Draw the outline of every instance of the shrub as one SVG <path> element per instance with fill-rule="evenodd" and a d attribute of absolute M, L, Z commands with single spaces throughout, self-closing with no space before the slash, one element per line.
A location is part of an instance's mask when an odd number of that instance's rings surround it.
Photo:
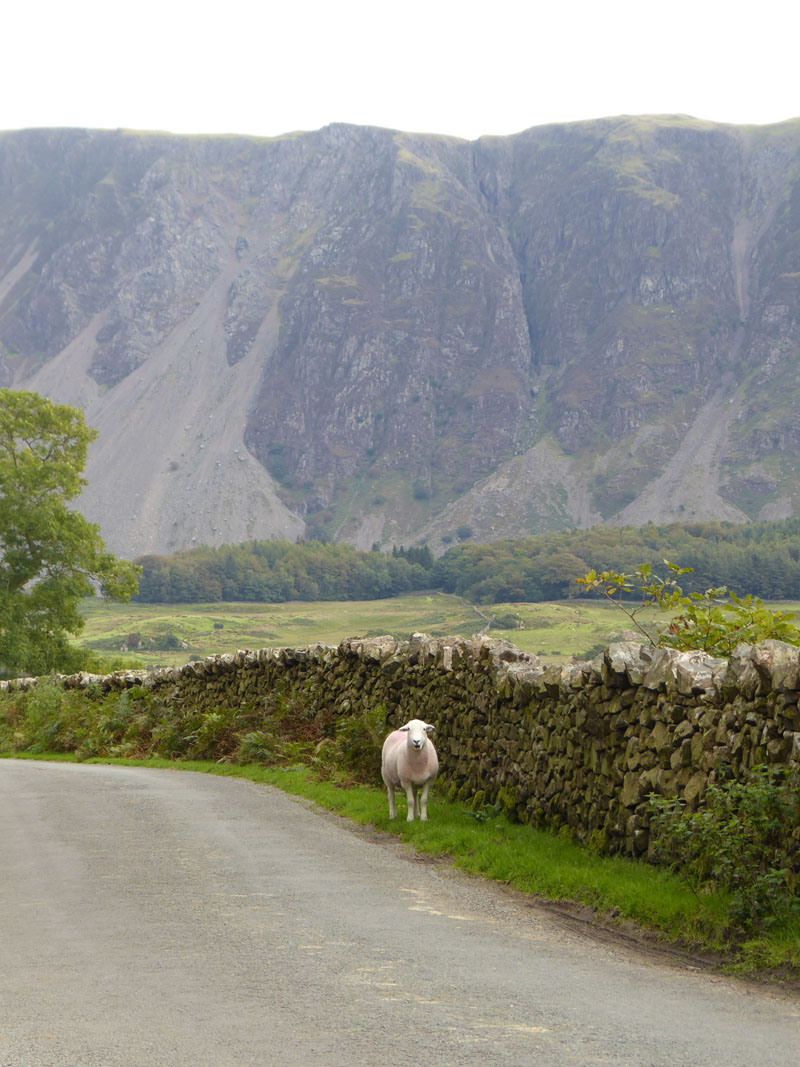
<path fill-rule="evenodd" d="M 309 703 L 275 687 L 269 707 L 248 705 L 222 706 L 206 710 L 180 708 L 163 703 L 155 694 L 141 687 L 103 694 L 99 691 L 66 690 L 51 680 L 42 679 L 30 690 L 0 697 L 0 752 L 75 752 L 80 759 L 92 756 L 185 758 L 283 765 L 302 761 L 311 764 L 319 775 L 352 783 L 376 784 L 380 779 L 381 748 L 386 729 L 386 710 L 382 705 L 341 713 L 325 702 Z"/>
<path fill-rule="evenodd" d="M 261 731 L 250 731 L 243 736 L 235 756 L 236 762 L 243 764 L 250 764 L 254 763 L 266 765 L 275 762 L 277 753 L 275 739 L 272 734 Z"/>
<path fill-rule="evenodd" d="M 229 756 L 240 747 L 240 740 L 236 732 L 237 713 L 235 709 L 223 707 L 201 714 L 195 728 L 183 739 L 189 747 L 186 751 L 192 758 L 219 760 Z"/>
<path fill-rule="evenodd" d="M 490 625 L 490 629 L 524 629 L 524 620 L 518 613 L 513 612 L 493 617 Z"/>
<path fill-rule="evenodd" d="M 187 648 L 186 643 L 176 634 L 170 631 L 155 635 L 151 642 L 151 648 L 158 651 L 173 651 Z"/>
<path fill-rule="evenodd" d="M 727 890 L 732 894 L 728 918 L 741 930 L 760 930 L 800 912 L 798 873 L 800 866 L 800 843 L 797 828 L 800 824 L 800 781 L 796 772 L 762 766 L 754 768 L 748 781 L 710 785 L 702 809 L 688 813 L 684 800 L 651 796 L 652 858 L 666 864 L 683 875 L 695 894 L 707 887 Z"/>
<path fill-rule="evenodd" d="M 623 611 L 646 640 L 653 644 L 684 650 L 702 650 L 716 656 L 730 656 L 739 642 L 754 643 L 768 639 L 776 639 L 800 644 L 800 631 L 791 621 L 796 613 L 768 609 L 760 598 L 749 595 L 741 597 L 724 586 L 708 588 L 705 592 L 684 594 L 675 577 L 693 572 L 692 567 L 684 567 L 665 561 L 670 576 L 664 578 L 654 575 L 650 564 L 642 564 L 634 573 L 592 570 L 576 581 L 590 590 L 597 592 Z M 657 639 L 638 621 L 637 614 L 644 608 L 653 606 L 672 615 L 666 626 L 660 626 Z M 636 607 L 624 599 L 637 591 L 642 602 Z"/>
<path fill-rule="evenodd" d="M 27 751 L 34 753 L 71 751 L 81 748 L 96 725 L 93 717 L 87 717 L 82 694 L 64 689 L 51 681 L 43 681 L 27 692 L 16 694 L 8 701 L 3 718 L 0 722 L 0 747 L 7 751 Z"/>
<path fill-rule="evenodd" d="M 362 708 L 357 714 L 342 716 L 337 723 L 331 751 L 335 776 L 340 777 L 344 776 L 350 781 L 365 784 L 376 784 L 380 782 L 381 755 L 383 742 L 386 735 L 386 707 L 380 705 Z"/>

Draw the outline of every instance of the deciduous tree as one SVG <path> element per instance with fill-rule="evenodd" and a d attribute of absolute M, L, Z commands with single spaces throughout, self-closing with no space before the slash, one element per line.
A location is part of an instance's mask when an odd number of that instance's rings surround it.
<path fill-rule="evenodd" d="M 0 389 L 0 675 L 76 670 L 81 666 L 82 653 L 70 644 L 70 636 L 79 633 L 84 623 L 78 610 L 79 601 L 96 590 L 115 599 L 126 600 L 136 591 L 138 568 L 107 551 L 97 527 L 68 506 L 86 484 L 82 475 L 89 445 L 97 432 L 86 426 L 82 412 L 74 407 L 56 404 L 34 392 Z"/>

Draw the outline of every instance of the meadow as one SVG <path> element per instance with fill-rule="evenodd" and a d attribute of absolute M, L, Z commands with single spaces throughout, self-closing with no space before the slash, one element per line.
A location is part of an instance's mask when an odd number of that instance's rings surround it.
<path fill-rule="evenodd" d="M 97 598 L 82 602 L 85 628 L 76 643 L 107 659 L 150 667 L 182 664 L 191 659 L 248 648 L 300 646 L 318 642 L 337 644 L 345 638 L 389 634 L 403 640 L 416 630 L 435 636 L 459 635 L 469 637 L 481 631 L 494 618 L 490 636 L 508 639 L 522 649 L 542 656 L 549 662 L 562 662 L 572 656 L 591 657 L 613 640 L 632 635 L 630 620 L 614 605 L 588 599 L 535 603 L 509 603 L 474 607 L 456 595 L 434 592 L 405 595 L 382 600 L 266 603 L 157 604 L 137 603 L 119 604 Z M 655 612 L 640 616 L 645 623 L 654 621 Z"/>

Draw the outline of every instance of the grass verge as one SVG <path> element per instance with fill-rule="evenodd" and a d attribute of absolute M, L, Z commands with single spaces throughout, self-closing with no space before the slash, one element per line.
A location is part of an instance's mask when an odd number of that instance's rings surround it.
<path fill-rule="evenodd" d="M 385 795 L 379 788 L 361 785 L 344 787 L 318 778 L 304 765 L 277 767 L 156 758 L 138 760 L 97 757 L 85 761 L 188 770 L 239 777 L 276 786 L 353 821 L 395 835 L 419 851 L 446 858 L 465 871 L 490 878 L 527 894 L 596 908 L 596 921 L 604 926 L 632 922 L 657 939 L 696 952 L 712 953 L 722 969 L 742 974 L 796 981 L 800 976 L 800 920 L 793 920 L 749 940 L 731 943 L 724 919 L 730 899 L 722 892 L 692 893 L 684 880 L 665 870 L 621 858 L 599 856 L 560 835 L 509 822 L 502 814 L 475 813 L 440 796 L 432 799 L 430 821 L 407 823 L 401 807 L 399 819 L 390 822 Z M 14 758 L 74 760 L 73 753 L 44 754 L 15 753 Z"/>

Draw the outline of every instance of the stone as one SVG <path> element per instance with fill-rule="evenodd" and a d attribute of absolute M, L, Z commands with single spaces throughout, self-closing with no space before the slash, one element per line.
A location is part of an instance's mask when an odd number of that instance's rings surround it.
<path fill-rule="evenodd" d="M 800 648 L 778 640 L 765 640 L 754 646 L 749 646 L 749 658 L 767 689 L 775 692 L 795 691 L 800 689 Z"/>
<path fill-rule="evenodd" d="M 687 720 L 685 719 L 676 726 L 673 737 L 677 741 L 682 741 L 688 737 L 692 737 L 695 732 L 694 726 Z"/>
<path fill-rule="evenodd" d="M 625 807 L 635 807 L 641 799 L 642 795 L 642 783 L 640 774 L 635 771 L 630 771 L 625 775 L 621 792 L 620 793 L 620 803 Z"/>
<path fill-rule="evenodd" d="M 667 725 L 661 721 L 657 721 L 654 726 L 650 734 L 649 740 L 649 744 L 653 746 L 656 750 L 660 750 L 665 747 L 668 743 L 671 743 L 671 733 Z"/>
<path fill-rule="evenodd" d="M 699 800 L 704 796 L 707 786 L 707 775 L 701 771 L 696 771 L 689 779 L 684 788 L 683 793 L 685 799 L 689 810 L 696 810 Z"/>
<path fill-rule="evenodd" d="M 640 685 L 652 662 L 653 656 L 653 650 L 650 646 L 644 645 L 640 641 L 630 640 L 610 644 L 603 657 L 604 664 L 613 675 L 626 678 L 633 685 Z"/>
<path fill-rule="evenodd" d="M 685 651 L 680 653 L 674 664 L 675 684 L 678 692 L 683 695 L 690 696 L 695 696 L 703 694 L 716 688 L 718 673 L 725 666 L 726 661 L 699 651 Z"/>

